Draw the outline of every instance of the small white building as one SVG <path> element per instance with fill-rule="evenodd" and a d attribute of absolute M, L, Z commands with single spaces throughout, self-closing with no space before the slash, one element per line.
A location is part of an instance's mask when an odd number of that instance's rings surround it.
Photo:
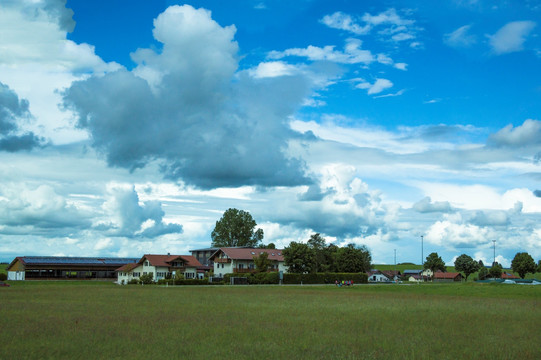
<path fill-rule="evenodd" d="M 139 279 L 141 275 L 152 274 L 154 281 L 165 279 L 174 278 L 179 272 L 184 275 L 184 279 L 191 279 L 202 278 L 204 274 L 198 272 L 198 269 L 202 267 L 201 263 L 193 256 L 183 255 L 158 255 L 146 254 L 136 264 L 127 264 L 117 269 L 118 278 L 117 282 L 120 284 L 125 284 L 134 279 Z"/>
<path fill-rule="evenodd" d="M 368 282 L 374 283 L 373 282 L 387 283 L 392 281 L 387 275 L 382 272 L 378 270 L 373 269 L 367 273 L 368 277 Z"/>
<path fill-rule="evenodd" d="M 220 248 L 209 258 L 214 264 L 214 276 L 218 277 L 222 277 L 226 274 L 235 273 L 250 273 L 256 271 L 256 267 L 253 259 L 259 257 L 262 253 L 267 253 L 270 264 L 268 271 L 278 271 L 287 272 L 287 266 L 284 265 L 284 258 L 281 249 L 269 249 L 247 248 Z"/>

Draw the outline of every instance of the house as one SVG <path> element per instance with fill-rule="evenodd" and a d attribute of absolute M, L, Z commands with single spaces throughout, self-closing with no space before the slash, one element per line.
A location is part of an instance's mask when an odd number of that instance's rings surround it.
<path fill-rule="evenodd" d="M 212 247 L 210 248 L 206 248 L 191 250 L 189 250 L 192 256 L 193 256 L 203 265 L 201 266 L 208 267 L 209 271 L 213 269 L 213 261 L 210 260 L 210 258 L 219 248 Z"/>
<path fill-rule="evenodd" d="M 376 269 L 373 269 L 368 272 L 367 271 L 368 278 L 368 282 L 372 282 L 370 283 L 377 282 L 383 282 L 387 283 L 391 282 L 391 278 L 390 278 L 385 274 L 383 272 Z"/>
<path fill-rule="evenodd" d="M 8 280 L 26 280 L 37 279 L 41 280 L 60 279 L 88 280 L 92 279 L 109 280 L 114 280 L 116 276 L 115 270 L 119 267 L 131 263 L 136 263 L 138 258 L 115 258 L 93 257 L 74 257 L 52 256 L 18 256 L 7 267 Z"/>
<path fill-rule="evenodd" d="M 268 260 L 270 260 L 270 266 L 268 271 L 280 271 L 287 272 L 287 268 L 284 264 L 284 258 L 281 249 L 265 249 L 238 247 L 233 248 L 220 248 L 212 255 L 209 260 L 214 262 L 214 275 L 217 277 L 222 277 L 226 274 L 233 273 L 248 273 L 256 271 L 256 267 L 254 262 L 254 258 L 259 256 L 264 253 L 268 253 Z"/>
<path fill-rule="evenodd" d="M 437 271 L 433 276 L 433 281 L 436 282 L 451 282 L 462 281 L 462 275 L 461 273 L 453 272 L 445 272 Z"/>
<path fill-rule="evenodd" d="M 414 275 L 409 275 L 409 277 L 407 277 L 407 281 L 412 282 L 423 282 L 427 279 L 426 278 L 419 274 L 412 274 Z"/>
<path fill-rule="evenodd" d="M 187 255 L 160 255 L 146 254 L 136 264 L 127 264 L 115 270 L 118 275 L 117 282 L 120 284 L 127 283 L 131 280 L 140 278 L 140 276 L 152 273 L 154 281 L 165 279 L 173 278 L 179 273 L 183 274 L 186 279 L 192 279 L 201 278 L 204 276 L 201 263 L 195 257 Z"/>
<path fill-rule="evenodd" d="M 401 272 L 397 270 L 385 270 L 380 272 L 393 281 L 397 281 L 401 280 L 401 276 L 402 276 Z"/>
<path fill-rule="evenodd" d="M 506 272 L 502 272 L 501 279 L 508 280 L 506 279 L 512 280 L 516 279 L 520 279 L 520 277 L 518 277 L 510 273 Z"/>

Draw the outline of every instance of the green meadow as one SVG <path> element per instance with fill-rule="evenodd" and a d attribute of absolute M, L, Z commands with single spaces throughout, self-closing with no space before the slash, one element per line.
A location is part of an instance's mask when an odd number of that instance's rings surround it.
<path fill-rule="evenodd" d="M 185 286 L 179 287 L 137 286 L 122 286 L 100 282 L 52 282 L 28 281 L 13 283 L 10 288 L 0 288 L 0 359 L 203 359 L 214 358 L 259 359 L 541 359 L 540 335 L 541 313 L 541 286 L 486 284 L 360 285 L 349 288 L 338 288 L 334 286 Z"/>

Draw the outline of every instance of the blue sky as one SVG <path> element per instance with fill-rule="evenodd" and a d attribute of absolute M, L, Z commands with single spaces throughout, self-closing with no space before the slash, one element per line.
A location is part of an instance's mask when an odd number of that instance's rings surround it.
<path fill-rule="evenodd" d="M 398 262 L 421 262 L 420 236 L 424 236 L 424 255 L 436 250 L 449 265 L 462 252 L 490 264 L 494 239 L 497 245 L 497 260 L 508 266 L 516 252 L 528 251 L 537 260 L 541 258 L 541 37 L 541 4 L 537 1 L 354 1 L 221 1 L 40 1 L 5 1 L 0 8 L 0 194 L 0 261 L 23 255 L 139 256 L 143 253 L 187 253 L 189 249 L 209 246 L 212 227 L 229 206 L 250 211 L 265 233 L 265 241 L 284 247 L 291 241 L 306 241 L 314 231 L 340 246 L 349 243 L 369 246 L 376 263 L 393 263 L 396 248 Z"/>

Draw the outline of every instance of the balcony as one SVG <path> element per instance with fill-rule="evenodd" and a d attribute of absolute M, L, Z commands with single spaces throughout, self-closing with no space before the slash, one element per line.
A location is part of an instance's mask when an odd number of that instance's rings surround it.
<path fill-rule="evenodd" d="M 233 273 L 255 273 L 256 271 L 256 269 L 244 268 L 233 268 Z M 279 270 L 277 269 L 268 269 L 267 272 L 276 272 Z"/>
<path fill-rule="evenodd" d="M 214 258 L 214 263 L 231 263 L 231 259 L 227 258 L 216 258 L 215 260 Z"/>

